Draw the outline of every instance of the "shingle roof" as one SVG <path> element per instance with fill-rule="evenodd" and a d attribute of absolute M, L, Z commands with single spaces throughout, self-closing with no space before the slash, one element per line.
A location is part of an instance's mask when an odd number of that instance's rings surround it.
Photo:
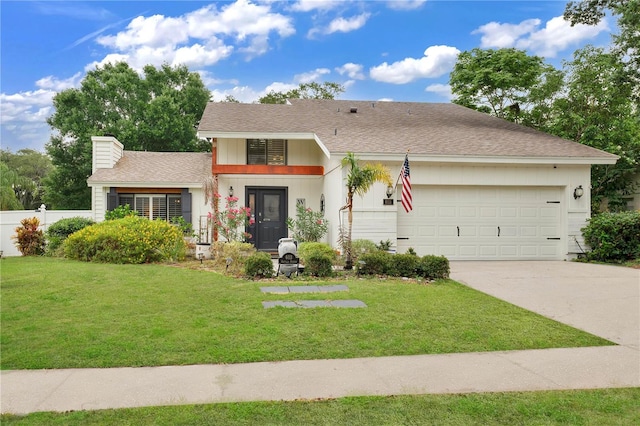
<path fill-rule="evenodd" d="M 191 183 L 202 183 L 211 173 L 211 153 L 160 152 L 124 151 L 123 157 L 118 161 L 112 169 L 99 169 L 88 179 L 89 183 L 105 182 L 125 184 L 151 182 L 156 186 Z"/>
<path fill-rule="evenodd" d="M 568 157 L 610 160 L 617 157 L 611 154 L 454 104 L 432 103 L 292 99 L 288 105 L 245 104 L 235 103 L 208 103 L 198 129 L 202 133 L 213 132 L 311 133 L 315 133 L 330 152 L 344 153 L 350 151 L 360 154 L 403 154 L 408 150 L 413 154 L 444 156 L 533 157 Z M 354 113 L 350 112 L 353 108 L 358 110 Z"/>

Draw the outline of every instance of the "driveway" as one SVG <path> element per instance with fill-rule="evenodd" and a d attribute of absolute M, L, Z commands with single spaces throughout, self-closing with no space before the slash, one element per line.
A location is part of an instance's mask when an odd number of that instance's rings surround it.
<path fill-rule="evenodd" d="M 556 261 L 451 261 L 451 278 L 483 292 L 558 321 L 607 339 L 613 342 L 636 350 L 640 350 L 640 270 L 615 266 Z"/>

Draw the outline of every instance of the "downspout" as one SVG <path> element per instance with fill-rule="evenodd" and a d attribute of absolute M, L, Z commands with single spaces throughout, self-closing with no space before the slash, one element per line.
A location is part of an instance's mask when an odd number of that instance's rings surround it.
<path fill-rule="evenodd" d="M 216 195 L 219 194 L 219 183 L 218 176 L 216 168 L 217 164 L 217 138 L 212 138 L 212 166 L 213 186 L 213 190 L 214 194 L 212 194 L 213 213 L 215 218 L 219 217 L 218 216 L 219 210 L 219 197 Z M 212 237 L 214 242 L 218 242 L 218 229 L 214 220 L 213 224 Z"/>

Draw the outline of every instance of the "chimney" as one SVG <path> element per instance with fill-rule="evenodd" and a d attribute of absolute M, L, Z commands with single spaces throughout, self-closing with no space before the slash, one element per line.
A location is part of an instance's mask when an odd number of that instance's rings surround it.
<path fill-rule="evenodd" d="M 92 136 L 92 173 L 95 173 L 97 169 L 113 168 L 115 165 L 123 155 L 124 147 L 113 135 L 108 135 L 104 136 Z"/>

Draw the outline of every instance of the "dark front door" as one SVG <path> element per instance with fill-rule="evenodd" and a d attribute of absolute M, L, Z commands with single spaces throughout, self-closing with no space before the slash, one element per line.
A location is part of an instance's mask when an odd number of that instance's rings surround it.
<path fill-rule="evenodd" d="M 278 240 L 288 236 L 286 221 L 287 217 L 286 188 L 247 187 L 247 205 L 251 210 L 252 219 L 256 222 L 248 228 L 251 235 L 250 240 L 258 250 L 271 251 L 277 250 L 278 244 Z"/>

